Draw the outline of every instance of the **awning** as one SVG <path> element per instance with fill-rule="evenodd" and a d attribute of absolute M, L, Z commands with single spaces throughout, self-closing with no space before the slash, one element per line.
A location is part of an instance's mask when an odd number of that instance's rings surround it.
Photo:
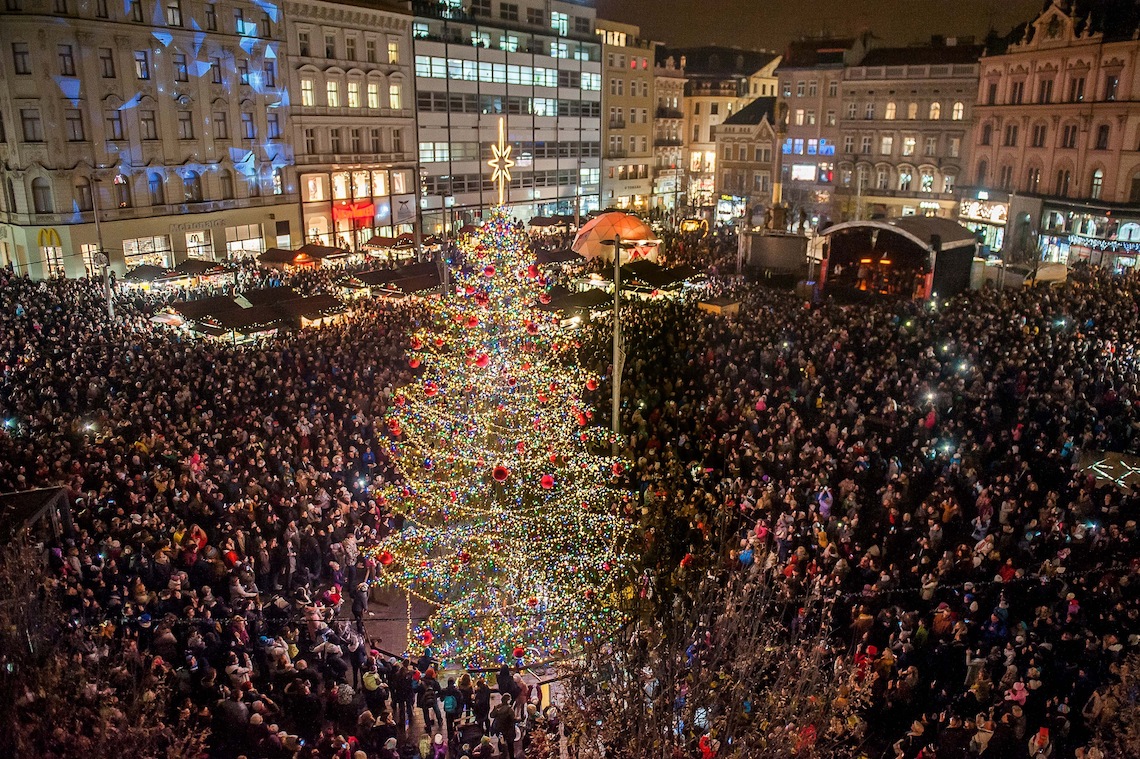
<path fill-rule="evenodd" d="M 385 236 L 376 235 L 369 239 L 362 247 L 369 249 L 382 249 L 391 248 L 396 245 L 396 238 Z"/>

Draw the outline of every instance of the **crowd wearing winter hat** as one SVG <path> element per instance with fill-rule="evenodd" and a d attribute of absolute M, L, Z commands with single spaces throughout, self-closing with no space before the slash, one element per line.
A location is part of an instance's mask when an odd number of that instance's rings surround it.
<path fill-rule="evenodd" d="M 640 518 L 647 537 L 644 588 L 693 587 L 713 562 L 774 582 L 789 605 L 829 598 L 828 621 L 847 648 L 844 664 L 873 676 L 873 697 L 866 716 L 870 741 L 903 757 L 1070 757 L 1100 750 L 1088 745 L 1095 731 L 1111 724 L 1118 705 L 1109 693 L 1140 633 L 1140 584 L 1136 529 L 1140 490 L 1104 482 L 1078 466 L 1083 454 L 1140 448 L 1136 354 L 1140 278 L 1080 269 L 1064 288 L 969 293 L 949 304 L 893 302 L 864 306 L 808 308 L 801 298 L 748 285 L 719 284 L 743 303 L 737 318 L 706 315 L 689 303 L 631 302 L 622 317 L 628 358 L 623 379 L 623 420 L 630 486 L 643 495 Z M 740 532 L 731 545 L 708 545 L 708 525 L 718 515 L 732 519 Z M 581 351 L 587 365 L 605 374 L 610 347 L 603 331 Z"/>

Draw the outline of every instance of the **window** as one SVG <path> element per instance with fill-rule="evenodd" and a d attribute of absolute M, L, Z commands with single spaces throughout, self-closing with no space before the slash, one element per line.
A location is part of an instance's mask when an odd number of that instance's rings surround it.
<path fill-rule="evenodd" d="M 239 79 L 240 84 L 245 85 L 250 85 L 250 69 L 248 59 L 238 59 L 235 64 Z"/>
<path fill-rule="evenodd" d="M 872 137 L 869 135 L 864 135 L 861 139 L 861 146 L 860 153 L 864 155 L 870 155 L 872 151 Z"/>
<path fill-rule="evenodd" d="M 1047 137 L 1047 125 L 1044 123 L 1038 123 L 1033 126 L 1031 141 L 1032 147 L 1044 147 Z"/>
<path fill-rule="evenodd" d="M 267 87 L 276 87 L 276 66 L 274 62 L 270 61 L 266 61 L 263 70 L 263 79 L 262 84 Z"/>
<path fill-rule="evenodd" d="M 147 80 L 150 78 L 149 55 L 148 51 L 135 51 L 134 54 L 136 77 L 141 80 Z"/>
<path fill-rule="evenodd" d="M 253 113 L 247 112 L 241 112 L 242 134 L 244 140 L 253 140 L 257 138 L 256 129 L 256 124 Z"/>
<path fill-rule="evenodd" d="M 517 52 L 519 44 L 519 38 L 515 35 L 500 35 L 499 40 L 499 49 L 509 52 Z"/>
<path fill-rule="evenodd" d="M 991 123 L 987 123 L 982 126 L 981 145 L 988 146 L 992 144 L 992 139 L 993 127 Z"/>
<path fill-rule="evenodd" d="M 210 57 L 210 66 L 211 82 L 214 84 L 222 84 L 221 58 L 217 57 Z"/>
<path fill-rule="evenodd" d="M 953 137 L 949 139 L 948 154 L 950 158 L 958 158 L 960 155 L 961 139 L 957 137 Z"/>
<path fill-rule="evenodd" d="M 389 108 L 393 110 L 400 110 L 403 108 L 402 103 L 402 92 L 400 84 L 389 84 Z"/>
<path fill-rule="evenodd" d="M 1046 79 L 1039 82 L 1038 89 L 1037 102 L 1040 104 L 1047 104 L 1052 102 L 1053 96 L 1054 81 L 1051 79 Z"/>
<path fill-rule="evenodd" d="M 1025 85 L 1024 81 L 1019 81 L 1015 82 L 1012 82 L 1010 87 L 1009 104 L 1022 104 L 1024 99 L 1024 93 Z"/>
<path fill-rule="evenodd" d="M 800 126 L 804 124 L 804 109 L 795 109 L 794 121 L 795 125 Z"/>
<path fill-rule="evenodd" d="M 300 31 L 298 34 L 298 40 L 299 54 L 306 57 L 310 56 L 311 45 L 310 34 L 306 31 Z"/>
<path fill-rule="evenodd" d="M 210 2 L 205 4 L 205 15 L 206 29 L 209 31 L 217 31 L 217 12 L 216 5 L 212 2 Z"/>
<path fill-rule="evenodd" d="M 809 82 L 808 89 L 808 95 L 812 97 L 817 96 L 818 92 L 818 82 L 813 80 Z"/>
<path fill-rule="evenodd" d="M 15 74 L 22 75 L 31 75 L 31 60 L 29 46 L 27 43 L 12 43 L 13 63 L 13 69 Z"/>
<path fill-rule="evenodd" d="M 559 36 L 566 36 L 569 32 L 569 18 L 567 14 L 559 12 L 551 12 L 551 27 Z"/>
<path fill-rule="evenodd" d="M 544 25 L 544 16 L 543 9 L 539 8 L 529 7 L 527 9 L 527 23 L 531 25 L 538 26 Z"/>
<path fill-rule="evenodd" d="M 335 34 L 326 34 L 324 38 L 325 44 L 325 58 L 332 59 L 336 59 L 336 38 Z"/>
<path fill-rule="evenodd" d="M 1037 167 L 1028 168 L 1026 176 L 1025 191 L 1029 193 L 1036 193 L 1039 189 L 1041 174 L 1041 169 Z"/>
<path fill-rule="evenodd" d="M 896 103 L 892 101 L 886 104 L 884 116 L 885 120 L 894 120 L 896 117 Z"/>
<path fill-rule="evenodd" d="M 1104 175 L 1104 171 L 1098 168 L 1092 172 L 1090 184 L 1090 198 L 1096 200 L 1100 199 L 1103 191 Z"/>
<path fill-rule="evenodd" d="M 234 198 L 234 181 L 232 173 L 227 170 L 223 170 L 219 175 L 220 188 L 221 192 L 221 198 L 227 200 Z"/>
<path fill-rule="evenodd" d="M 224 111 L 216 111 L 213 115 L 213 135 L 216 140 L 229 140 L 228 118 L 228 114 Z"/>
<path fill-rule="evenodd" d="M 85 178 L 79 178 L 76 182 L 74 190 L 76 210 L 83 212 L 89 212 L 93 210 L 93 199 L 91 183 Z"/>
<path fill-rule="evenodd" d="M 166 0 L 166 22 L 168 26 L 182 27 L 182 19 L 181 0 Z"/>
<path fill-rule="evenodd" d="M 998 86 L 998 82 L 990 82 L 988 86 L 986 101 L 987 105 L 992 105 L 996 104 L 997 98 Z"/>
<path fill-rule="evenodd" d="M 934 136 L 927 136 L 925 142 L 924 155 L 931 158 L 937 154 L 938 137 Z"/>
<path fill-rule="evenodd" d="M 190 140 L 194 139 L 193 119 L 193 114 L 188 111 L 179 111 L 177 115 L 178 129 L 178 136 L 180 140 Z"/>
<path fill-rule="evenodd" d="M 196 171 L 187 171 L 183 178 L 184 196 L 184 202 L 191 203 L 202 202 L 203 196 L 202 192 L 201 177 Z"/>
<path fill-rule="evenodd" d="M 119 174 L 113 178 L 112 184 L 116 203 L 118 208 L 128 208 L 132 206 L 132 202 L 130 184 L 128 179 L 125 175 Z"/>
<path fill-rule="evenodd" d="M 106 0 L 96 0 L 95 5 L 95 14 L 97 18 L 104 19 L 109 18 L 108 1 Z"/>
<path fill-rule="evenodd" d="M 352 81 L 347 84 L 347 105 L 351 108 L 359 108 L 361 104 L 360 97 L 360 91 L 359 82 Z"/>
<path fill-rule="evenodd" d="M 470 8 L 472 15 L 478 16 L 489 17 L 491 14 L 491 0 L 472 0 L 471 6 Z"/>
<path fill-rule="evenodd" d="M 907 120 L 913 120 L 917 119 L 918 109 L 918 104 L 914 102 L 908 103 L 907 116 Z"/>
<path fill-rule="evenodd" d="M 1005 129 L 1003 145 L 1007 147 L 1016 147 L 1018 143 L 1018 137 L 1019 127 L 1015 124 L 1008 124 Z"/>
<path fill-rule="evenodd" d="M 151 172 L 148 176 L 148 187 L 150 202 L 150 206 L 160 206 L 165 205 L 165 183 L 162 175 L 157 172 Z"/>
<path fill-rule="evenodd" d="M 929 193 L 933 192 L 934 182 L 934 177 L 932 173 L 924 170 L 920 175 L 920 192 Z"/>
<path fill-rule="evenodd" d="M 1095 149 L 1100 150 L 1107 150 L 1109 146 L 1110 128 L 1108 124 L 1101 124 L 1097 129 L 1095 143 Z"/>
<path fill-rule="evenodd" d="M 103 78 L 115 78 L 116 74 L 115 71 L 114 54 L 112 48 L 99 48 L 98 54 Z"/>
<path fill-rule="evenodd" d="M 309 128 L 305 128 L 303 131 L 305 150 L 306 154 L 314 154 L 318 153 L 316 135 L 315 129 Z"/>
<path fill-rule="evenodd" d="M 1064 169 L 1058 169 L 1056 176 L 1056 182 L 1055 186 L 1056 194 L 1063 196 L 1068 196 L 1071 178 L 1070 170 Z"/>
<path fill-rule="evenodd" d="M 362 137 L 361 130 L 357 128 L 350 129 L 350 152 L 357 154 L 362 153 Z"/>
<path fill-rule="evenodd" d="M 120 112 L 117 110 L 106 111 L 105 117 L 106 131 L 106 139 L 114 141 L 124 140 L 123 126 Z"/>
<path fill-rule="evenodd" d="M 519 8 L 517 4 L 509 3 L 500 3 L 500 18 L 510 21 L 519 21 Z"/>
<path fill-rule="evenodd" d="M 1105 79 L 1105 85 L 1104 100 L 1109 101 L 1116 101 L 1119 83 L 1119 76 L 1114 74 L 1106 74 Z"/>
<path fill-rule="evenodd" d="M 854 152 L 854 135 L 844 135 L 843 142 L 843 150 L 844 154 L 850 154 Z"/>
<path fill-rule="evenodd" d="M 999 171 L 999 186 L 1004 190 L 1008 191 L 1012 189 L 1013 175 L 1013 167 L 1009 165 L 1003 165 Z"/>
<path fill-rule="evenodd" d="M 357 41 L 356 37 L 350 35 L 345 38 L 345 56 L 347 60 L 353 61 L 357 61 L 356 53 Z"/>
<path fill-rule="evenodd" d="M 37 177 L 32 182 L 33 209 L 35 213 L 40 214 L 54 213 L 54 201 L 51 186 L 47 179 L 42 177 Z"/>
<path fill-rule="evenodd" d="M 976 185 L 985 185 L 988 172 L 988 164 L 985 160 L 981 160 L 978 164 L 976 176 Z"/>
<path fill-rule="evenodd" d="M 339 86 L 338 82 L 330 81 L 326 83 L 327 106 L 332 107 L 340 107 Z"/>
<path fill-rule="evenodd" d="M 373 153 L 382 153 L 382 142 L 380 129 L 376 128 L 372 128 L 370 131 L 370 151 Z M 385 193 L 377 193 L 381 195 Z"/>
<path fill-rule="evenodd" d="M 67 138 L 69 142 L 81 142 L 86 140 L 83 116 L 81 110 L 77 109 L 65 109 L 64 113 Z"/>
<path fill-rule="evenodd" d="M 941 103 L 936 101 L 930 104 L 928 114 L 929 120 L 939 120 L 941 117 Z"/>
<path fill-rule="evenodd" d="M 865 106 L 865 120 L 873 120 L 875 117 L 875 103 L 867 103 Z"/>
<path fill-rule="evenodd" d="M 330 130 L 330 148 L 333 153 L 340 153 L 342 150 L 342 139 L 341 130 L 338 128 L 334 128 Z"/>
<path fill-rule="evenodd" d="M 371 109 L 376 109 L 380 108 L 380 98 L 379 83 L 368 83 L 367 88 L 367 107 Z"/>
<path fill-rule="evenodd" d="M 58 45 L 58 56 L 61 76 L 75 76 L 75 61 L 72 45 Z"/>
<path fill-rule="evenodd" d="M 315 104 L 314 91 L 314 80 L 310 78 L 301 78 L 301 101 L 302 106 L 312 106 Z"/>
<path fill-rule="evenodd" d="M 156 112 L 152 110 L 140 110 L 140 131 L 142 140 L 158 140 L 156 116 Z"/>
<path fill-rule="evenodd" d="M 1069 102 L 1081 102 L 1084 98 L 1084 93 L 1085 79 L 1082 77 L 1074 77 L 1069 84 Z"/>
<path fill-rule="evenodd" d="M 370 39 L 366 39 L 364 42 L 364 59 L 370 63 L 376 63 L 376 40 Z"/>
<path fill-rule="evenodd" d="M 957 121 L 963 120 L 964 116 L 964 103 L 960 101 L 956 101 L 952 106 L 951 119 Z"/>
<path fill-rule="evenodd" d="M 1133 177 L 1130 188 L 1129 203 L 1140 203 L 1140 175 L 1138 175 Z"/>
<path fill-rule="evenodd" d="M 23 138 L 24 142 L 38 143 L 43 141 L 44 137 L 40 112 L 38 108 L 26 108 L 20 110 L 21 116 Z"/>
<path fill-rule="evenodd" d="M 388 63 L 391 65 L 399 64 L 400 60 L 400 54 L 399 41 L 390 39 L 387 43 L 387 53 Z"/>
<path fill-rule="evenodd" d="M 902 155 L 906 156 L 910 156 L 914 155 L 916 148 L 916 138 L 912 136 L 903 137 L 903 142 Z"/>
<path fill-rule="evenodd" d="M 188 70 L 187 55 L 180 53 L 175 53 L 173 56 L 174 81 L 179 82 L 189 82 Z"/>
<path fill-rule="evenodd" d="M 827 110 L 825 118 L 825 125 L 834 127 L 836 124 L 836 112 L 833 110 Z"/>
<path fill-rule="evenodd" d="M 68 0 L 54 0 L 54 13 L 58 14 L 69 15 Z"/>
<path fill-rule="evenodd" d="M 886 156 L 892 155 L 893 149 L 893 135 L 885 135 L 881 137 L 880 146 L 880 154 Z"/>
<path fill-rule="evenodd" d="M 857 115 L 857 104 L 853 102 L 847 104 L 846 118 L 851 119 L 855 119 Z"/>
<path fill-rule="evenodd" d="M 1078 126 L 1075 124 L 1068 124 L 1063 127 L 1061 144 L 1061 148 L 1072 149 L 1076 147 L 1078 131 Z"/>
<path fill-rule="evenodd" d="M 129 0 L 130 13 L 130 17 L 133 22 L 144 22 L 144 15 L 142 7 L 141 0 Z"/>
<path fill-rule="evenodd" d="M 954 191 L 956 177 L 952 175 L 944 175 L 942 192 L 945 194 L 952 194 Z"/>

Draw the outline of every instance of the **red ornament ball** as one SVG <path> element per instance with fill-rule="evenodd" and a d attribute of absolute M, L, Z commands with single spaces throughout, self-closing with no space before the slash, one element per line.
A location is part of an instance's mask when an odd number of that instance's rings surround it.
<path fill-rule="evenodd" d="M 412 358 L 408 361 L 410 368 L 414 369 L 418 368 L 421 364 L 420 359 L 416 358 Z"/>
<path fill-rule="evenodd" d="M 540 302 L 543 304 L 549 304 L 552 299 L 549 294 L 544 292 L 539 297 Z"/>
<path fill-rule="evenodd" d="M 382 551 L 379 556 L 378 559 L 381 565 L 388 566 L 392 564 L 394 560 L 394 555 L 387 551 Z"/>
<path fill-rule="evenodd" d="M 547 474 L 542 476 L 540 480 L 540 484 L 542 488 L 548 490 L 554 488 L 554 478 L 549 474 Z"/>
<path fill-rule="evenodd" d="M 492 475 L 495 480 L 500 483 L 506 481 L 510 474 L 510 470 L 506 467 L 502 465 L 497 465 L 492 471 Z"/>
<path fill-rule="evenodd" d="M 537 265 L 531 264 L 527 270 L 527 276 L 532 279 L 536 279 L 539 275 L 539 271 Z"/>
<path fill-rule="evenodd" d="M 518 453 L 522 454 L 525 450 L 525 444 L 522 440 L 516 443 L 516 449 Z"/>
<path fill-rule="evenodd" d="M 529 606 L 534 607 L 536 607 L 538 603 L 538 599 L 537 598 L 532 596 L 532 597 L 528 598 L 527 602 Z"/>
<path fill-rule="evenodd" d="M 513 656 L 517 659 L 522 658 L 525 653 L 525 649 L 521 646 L 515 646 L 512 651 Z"/>
<path fill-rule="evenodd" d="M 475 361 L 476 365 L 481 368 L 486 368 L 490 362 L 490 357 L 486 354 L 479 354 Z"/>
<path fill-rule="evenodd" d="M 424 384 L 424 393 L 426 397 L 430 398 L 434 397 L 439 393 L 439 389 L 437 384 L 431 381 Z"/>
<path fill-rule="evenodd" d="M 507 385 L 510 387 L 516 387 L 517 383 L 517 378 L 513 376 L 509 376 L 507 379 Z"/>
<path fill-rule="evenodd" d="M 479 322 L 478 317 L 472 315 L 467 318 L 466 323 L 467 328 L 474 328 L 478 326 Z"/>
<path fill-rule="evenodd" d="M 586 386 L 588 390 L 593 391 L 597 389 L 598 385 L 596 379 L 591 378 L 586 382 Z"/>
<path fill-rule="evenodd" d="M 429 630 L 424 630 L 421 634 L 420 638 L 423 645 L 427 646 L 431 645 L 434 639 L 433 633 Z"/>
<path fill-rule="evenodd" d="M 411 342 L 411 348 L 415 350 L 419 350 L 422 346 L 422 341 L 418 338 L 413 338 Z"/>
<path fill-rule="evenodd" d="M 612 467 L 612 471 L 615 476 L 620 476 L 624 471 L 624 465 L 620 462 L 615 462 Z"/>
<path fill-rule="evenodd" d="M 485 276 L 490 277 L 494 276 L 496 270 L 494 265 L 489 264 L 484 268 L 483 272 Z"/>

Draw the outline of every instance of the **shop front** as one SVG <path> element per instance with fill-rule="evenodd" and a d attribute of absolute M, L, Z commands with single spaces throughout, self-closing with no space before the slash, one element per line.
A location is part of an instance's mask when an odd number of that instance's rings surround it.
<path fill-rule="evenodd" d="M 349 170 L 312 172 L 301 174 L 300 185 L 304 242 L 358 251 L 374 236 L 394 236 L 411 230 L 415 219 L 413 169 L 358 168 Z"/>
<path fill-rule="evenodd" d="M 1009 213 L 1008 199 L 995 197 L 983 190 L 971 194 L 960 201 L 958 217 L 960 223 L 978 234 L 982 249 L 980 255 L 987 258 L 998 255 L 1004 245 Z"/>
<path fill-rule="evenodd" d="M 1118 272 L 1134 268 L 1140 255 L 1140 211 L 1134 207 L 1097 206 L 1071 204 L 1057 201 L 1047 201 L 1042 210 L 1038 243 L 1043 261 L 1071 266 L 1077 263 L 1088 263 Z"/>

